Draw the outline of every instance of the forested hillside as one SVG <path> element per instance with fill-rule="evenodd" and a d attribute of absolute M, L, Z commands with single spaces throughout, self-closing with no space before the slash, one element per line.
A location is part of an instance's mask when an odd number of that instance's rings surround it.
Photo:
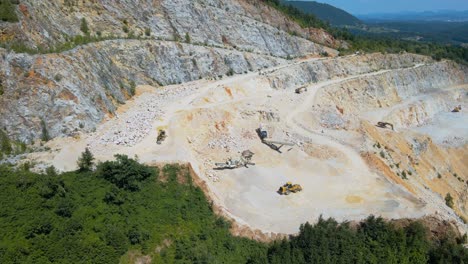
<path fill-rule="evenodd" d="M 284 0 L 281 2 L 285 5 L 291 5 L 308 14 L 312 14 L 316 16 L 320 19 L 328 22 L 332 25 L 338 26 L 349 25 L 358 25 L 363 23 L 359 19 L 347 12 L 343 10 L 328 4 L 320 3 L 313 1 L 288 1 Z"/>
<path fill-rule="evenodd" d="M 159 170 L 141 165 L 125 156 L 118 156 L 116 162 L 107 162 L 99 165 L 96 172 L 85 170 L 57 175 L 53 168 L 49 168 L 44 175 L 32 173 L 24 169 L 16 170 L 4 166 L 0 167 L 0 197 L 2 204 L 0 211 L 0 263 L 118 263 L 120 259 L 128 261 L 138 252 L 151 255 L 156 263 L 166 263 L 170 260 L 182 261 L 215 260 L 227 263 L 244 263 L 256 253 L 265 256 L 267 246 L 250 240 L 229 236 L 228 224 L 225 220 L 214 215 L 202 191 L 191 183 L 187 168 L 175 165 L 168 165 Z M 154 254 L 154 249 L 161 246 L 161 254 Z"/>
<path fill-rule="evenodd" d="M 434 43 L 405 40 L 387 36 L 380 36 L 379 34 L 361 35 L 355 35 L 346 29 L 333 27 L 323 21 L 312 14 L 308 14 L 297 8 L 290 5 L 286 5 L 278 0 L 265 0 L 266 3 L 282 12 L 294 20 L 303 27 L 310 27 L 321 28 L 331 33 L 335 38 L 347 41 L 351 45 L 346 49 L 339 49 L 342 55 L 353 53 L 358 51 L 369 52 L 375 52 L 394 53 L 407 52 L 430 56 L 438 60 L 445 58 L 464 64 L 468 64 L 468 48 L 460 46 L 446 45 Z"/>
<path fill-rule="evenodd" d="M 119 262 L 132 263 L 143 255 L 147 255 L 155 263 L 388 263 L 468 263 L 468 252 L 457 242 L 462 242 L 462 238 L 450 237 L 441 241 L 429 241 L 424 227 L 417 221 L 404 228 L 398 228 L 380 218 L 370 217 L 356 228 L 346 223 L 340 224 L 332 219 L 320 219 L 316 225 L 305 224 L 301 226 L 299 235 L 290 239 L 267 244 L 232 236 L 229 232 L 230 223 L 223 218 L 216 216 L 201 189 L 193 185 L 186 166 L 168 165 L 160 169 L 147 167 L 125 156 L 116 155 L 116 161 L 99 164 L 94 172 L 89 170 L 92 164 L 92 155 L 86 152 L 80 160 L 81 170 L 58 175 L 52 167 L 47 169 L 46 174 L 38 174 L 28 171 L 27 165 L 20 169 L 0 166 L 0 198 L 2 202 L 0 213 L 0 263 L 115 263 Z"/>
<path fill-rule="evenodd" d="M 401 39 L 416 40 L 419 42 L 427 42 L 457 45 L 468 43 L 468 22 L 457 22 L 435 21 L 383 21 L 379 22 L 368 22 L 368 27 L 357 27 L 351 31 L 360 34 L 369 34 L 394 38 L 395 39 Z"/>

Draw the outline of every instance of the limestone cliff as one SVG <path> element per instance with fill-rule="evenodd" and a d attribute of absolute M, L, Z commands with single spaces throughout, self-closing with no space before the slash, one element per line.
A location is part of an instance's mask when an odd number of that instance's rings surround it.
<path fill-rule="evenodd" d="M 41 129 L 40 124 L 43 119 L 51 136 L 68 135 L 76 129 L 90 131 L 107 114 L 113 114 L 117 105 L 125 102 L 131 94 L 133 83 L 139 84 L 166 85 L 196 80 L 207 77 L 216 78 L 230 73 L 237 74 L 274 66 L 281 63 L 282 59 L 224 49 L 208 48 L 172 42 L 116 40 L 86 45 L 65 53 L 33 56 L 3 52 L 0 57 L 2 82 L 4 86 L 4 93 L 0 98 L 1 106 L 0 111 L 1 115 L 0 124 L 15 137 L 27 141 L 40 137 Z"/>
<path fill-rule="evenodd" d="M 26 0 L 20 3 L 18 13 L 21 20 L 20 24 L 3 25 L 14 38 L 27 43 L 31 46 L 44 46 L 48 47 L 65 42 L 74 36 L 87 33 L 91 36 L 111 36 L 124 38 L 147 37 L 153 39 L 184 40 L 188 34 L 192 43 L 202 43 L 208 45 L 227 46 L 246 51 L 251 51 L 278 56 L 296 55 L 320 52 L 320 48 L 306 38 L 311 38 L 315 41 L 331 45 L 336 42 L 328 33 L 321 31 L 311 31 L 303 29 L 274 9 L 267 6 L 260 1 L 244 0 L 175 0 L 155 1 L 151 0 L 139 1 L 134 0 L 114 1 L 79 1 L 75 0 L 55 1 L 42 1 Z M 87 22 L 87 30 L 82 29 L 83 20 Z"/>
<path fill-rule="evenodd" d="M 309 30 L 303 29 L 273 9 L 257 1 L 203 0 L 127 1 L 40 1 L 24 0 L 18 7 L 19 24 L 0 23 L 2 39 L 9 43 L 20 42 L 34 48 L 46 50 L 71 42 L 74 37 L 86 34 L 90 37 L 107 37 L 115 40 L 100 41 L 85 45 L 66 52 L 39 55 L 16 54 L 0 48 L 0 81 L 2 88 L 0 99 L 0 125 L 9 135 L 22 141 L 30 142 L 40 136 L 43 124 L 52 136 L 70 135 L 77 130 L 91 131 L 107 114 L 112 115 L 117 106 L 130 97 L 135 85 L 143 84 L 162 85 L 174 84 L 205 78 L 213 78 L 271 67 L 282 63 L 285 58 L 313 54 L 318 55 L 326 51 L 332 55 L 335 51 L 308 40 L 311 36 L 332 46 L 333 38 L 324 32 L 311 35 Z"/>

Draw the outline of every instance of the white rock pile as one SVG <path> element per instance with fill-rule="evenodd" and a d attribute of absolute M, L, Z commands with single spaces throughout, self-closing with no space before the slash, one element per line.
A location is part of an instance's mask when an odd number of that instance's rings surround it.
<path fill-rule="evenodd" d="M 207 178 L 214 182 L 219 182 L 220 180 L 220 178 L 218 174 L 214 170 L 210 169 L 205 172 Z M 213 168 L 214 166 L 214 162 L 210 159 L 208 158 L 203 161 L 203 163 L 205 168 Z"/>
<path fill-rule="evenodd" d="M 247 149 L 246 145 L 242 139 L 236 134 L 235 135 L 231 134 L 223 133 L 222 135 L 216 138 L 211 139 L 207 144 L 209 148 L 214 149 L 224 149 L 228 152 L 235 151 L 241 151 Z"/>
<path fill-rule="evenodd" d="M 104 144 L 112 144 L 131 147 L 138 143 L 150 133 L 153 127 L 153 123 L 157 119 L 163 118 L 166 114 L 163 110 L 164 106 L 181 98 L 185 97 L 194 93 L 198 88 L 194 86 L 182 85 L 183 86 L 171 87 L 165 87 L 155 93 L 145 94 L 136 99 L 135 106 L 120 116 L 116 116 L 105 134 L 100 138 L 99 143 Z"/>
<path fill-rule="evenodd" d="M 220 180 L 219 176 L 218 176 L 214 170 L 208 170 L 206 173 L 207 177 L 214 182 L 219 182 Z"/>

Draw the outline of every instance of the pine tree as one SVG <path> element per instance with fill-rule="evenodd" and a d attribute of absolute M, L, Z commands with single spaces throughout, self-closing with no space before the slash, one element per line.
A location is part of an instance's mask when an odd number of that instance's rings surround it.
<path fill-rule="evenodd" d="M 46 122 L 42 119 L 41 120 L 41 126 L 42 134 L 41 139 L 46 142 L 50 140 L 50 136 L 48 131 Z"/>
<path fill-rule="evenodd" d="M 82 18 L 81 22 L 81 26 L 80 27 L 81 31 L 85 34 L 88 34 L 89 32 L 89 28 L 87 22 L 85 18 Z"/>
<path fill-rule="evenodd" d="M 6 133 L 0 129 L 0 160 L 2 156 L 2 152 L 3 153 L 7 155 L 11 154 L 11 153 L 13 150 L 10 139 Z"/>
<path fill-rule="evenodd" d="M 79 168 L 79 171 L 83 171 L 81 172 L 87 171 L 91 171 L 93 167 L 94 163 L 94 157 L 92 153 L 90 152 L 89 148 L 86 148 L 84 152 L 82 153 L 80 158 L 78 160 L 77 164 Z"/>

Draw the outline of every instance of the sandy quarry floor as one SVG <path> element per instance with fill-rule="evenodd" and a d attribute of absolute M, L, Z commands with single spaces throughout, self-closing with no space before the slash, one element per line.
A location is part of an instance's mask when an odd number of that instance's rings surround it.
<path fill-rule="evenodd" d="M 138 89 L 139 95 L 125 105 L 118 116 L 100 125 L 95 133 L 83 135 L 78 139 L 56 139 L 48 144 L 54 151 L 48 153 L 36 154 L 35 160 L 47 162 L 62 170 L 75 170 L 77 157 L 88 146 L 99 160 L 111 159 L 117 153 L 133 156 L 137 155 L 140 161 L 148 163 L 159 162 L 191 162 L 194 169 L 207 183 L 214 200 L 232 217 L 240 223 L 266 232 L 285 233 L 296 233 L 301 223 L 316 220 L 320 215 L 334 217 L 340 220 L 362 219 L 370 214 L 381 215 L 388 218 L 417 217 L 432 213 L 436 210 L 431 204 L 427 204 L 368 168 L 355 146 L 360 144 L 359 137 L 351 132 L 338 135 L 341 140 L 326 131 L 322 132 L 304 119 L 304 114 L 313 102 L 316 92 L 329 85 L 366 75 L 355 76 L 319 83 L 309 87 L 306 93 L 299 95 L 289 90 L 272 90 L 266 80 L 257 71 L 216 81 L 203 80 L 164 88 L 154 88 L 142 85 Z M 223 162 L 230 157 L 237 158 L 244 149 L 249 149 L 255 153 L 253 160 L 257 165 L 233 170 L 214 170 L 214 162 Z M 273 138 L 296 143 L 294 147 L 283 147 L 280 154 L 260 142 L 254 131 L 261 122 L 266 126 Z M 300 193 L 282 197 L 275 191 L 287 181 L 301 184 L 304 190 Z M 160 145 L 156 144 L 157 128 L 165 128 L 169 137 Z M 441 122 L 450 122 L 441 116 Z M 381 74 L 385 71 L 370 73 Z"/>

